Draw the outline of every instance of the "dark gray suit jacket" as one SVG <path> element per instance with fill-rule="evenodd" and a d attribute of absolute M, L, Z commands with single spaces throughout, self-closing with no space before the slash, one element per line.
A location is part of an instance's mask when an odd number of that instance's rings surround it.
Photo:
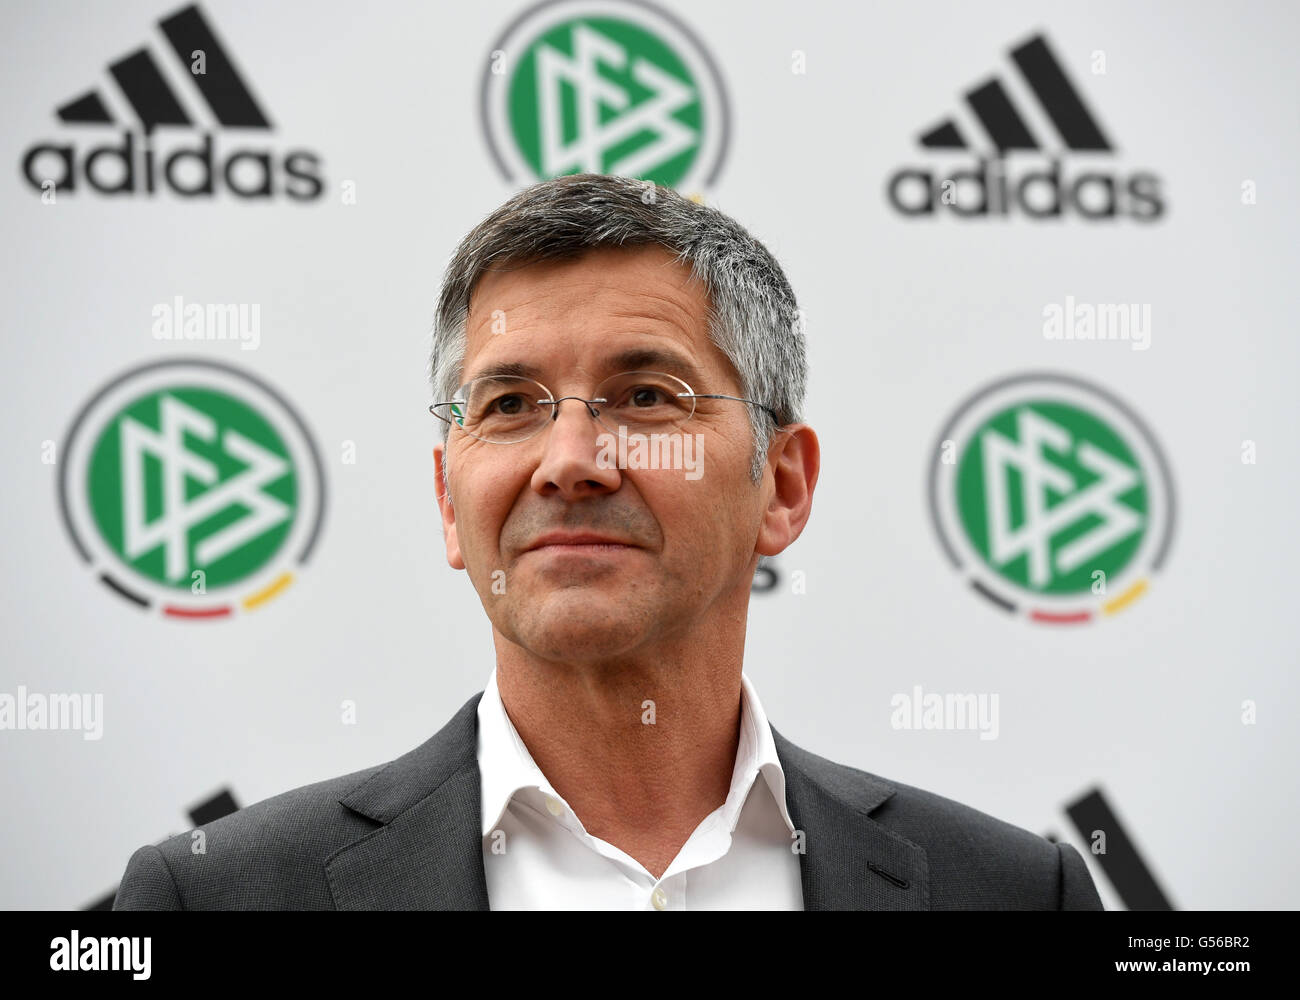
<path fill-rule="evenodd" d="M 294 909 L 488 909 L 481 830 L 476 711 L 481 693 L 471 698 L 436 736 L 392 762 L 279 794 L 204 826 L 206 853 L 192 853 L 190 833 L 138 849 L 130 858 L 113 909 Z M 939 796 L 823 759 L 790 743 L 772 728 L 773 737 L 786 779 L 788 811 L 797 829 L 805 832 L 805 851 L 800 857 L 804 907 L 809 910 L 838 909 L 1103 909 L 1096 890 L 1079 852 Z"/>

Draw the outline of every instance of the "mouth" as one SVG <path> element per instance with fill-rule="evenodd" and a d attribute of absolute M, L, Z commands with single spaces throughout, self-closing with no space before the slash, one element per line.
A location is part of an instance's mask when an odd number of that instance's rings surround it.
<path fill-rule="evenodd" d="M 635 551 L 635 547 L 624 545 L 598 544 L 568 544 L 564 545 L 550 545 L 537 547 L 528 551 L 534 553 L 542 553 L 558 557 L 573 556 L 589 556 L 610 555 Z"/>
<path fill-rule="evenodd" d="M 580 553 L 586 555 L 592 555 L 596 553 L 628 553 L 637 547 L 633 545 L 609 545 L 602 542 L 577 542 L 577 544 L 557 545 L 539 545 L 528 550 L 532 553 Z"/>
<path fill-rule="evenodd" d="M 547 562 L 575 562 L 582 559 L 596 559 L 605 562 L 609 559 L 615 559 L 626 553 L 632 553 L 642 546 L 591 532 L 550 532 L 537 539 L 523 554 L 536 553 L 545 555 Z"/>
<path fill-rule="evenodd" d="M 639 547 L 632 544 L 604 536 L 588 533 L 552 533 L 543 536 L 535 541 L 526 551 L 535 552 L 584 554 L 612 553 L 624 551 L 630 551 Z"/>

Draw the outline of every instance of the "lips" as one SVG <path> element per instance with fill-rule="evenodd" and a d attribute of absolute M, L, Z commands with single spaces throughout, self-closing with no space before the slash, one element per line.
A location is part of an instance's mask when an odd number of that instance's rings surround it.
<path fill-rule="evenodd" d="M 549 546 L 589 546 L 604 545 L 626 547 L 637 547 L 631 543 L 621 539 L 589 532 L 552 532 L 541 536 L 532 543 L 526 551 L 530 551 Z"/>

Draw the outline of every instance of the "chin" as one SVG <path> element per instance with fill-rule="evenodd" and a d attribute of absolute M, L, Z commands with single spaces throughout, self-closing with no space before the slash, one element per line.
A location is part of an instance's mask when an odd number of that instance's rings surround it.
<path fill-rule="evenodd" d="M 557 660 L 596 659 L 616 655 L 633 648 L 642 640 L 647 618 L 647 609 L 630 607 L 629 600 L 584 587 L 575 587 L 548 594 L 540 600 L 527 602 L 512 616 L 511 629 L 506 633 L 517 643 L 539 655 Z"/>
<path fill-rule="evenodd" d="M 623 655 L 635 646 L 637 637 L 629 634 L 626 630 L 615 630 L 607 626 L 603 628 L 546 627 L 537 632 L 524 632 L 515 641 L 536 655 L 546 659 L 569 663 L 578 663 L 608 660 Z"/>

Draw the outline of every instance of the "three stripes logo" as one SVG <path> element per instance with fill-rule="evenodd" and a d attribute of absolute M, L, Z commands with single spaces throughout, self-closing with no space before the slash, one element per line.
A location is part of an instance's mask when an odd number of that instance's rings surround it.
<path fill-rule="evenodd" d="M 1113 171 L 1092 169 L 1065 176 L 1061 157 L 1114 156 L 1116 149 L 1049 46 L 1046 37 L 1040 33 L 1009 51 L 1017 73 L 993 77 L 967 90 L 958 112 L 919 135 L 919 146 L 935 153 L 971 151 L 977 160 L 947 171 L 925 166 L 904 167 L 891 175 L 887 187 L 888 200 L 899 213 L 911 217 L 932 217 L 945 210 L 958 217 L 972 219 L 1020 215 L 1036 219 L 1058 219 L 1070 213 L 1091 220 L 1111 220 L 1122 216 L 1150 222 L 1165 213 L 1159 177 L 1146 170 L 1124 175 Z M 1022 163 L 1026 156 L 1039 159 L 1032 169 L 1011 174 L 1007 167 L 1013 157 Z"/>
<path fill-rule="evenodd" d="M 24 177 L 48 204 L 83 187 L 105 195 L 153 195 L 164 188 L 183 198 L 213 197 L 221 188 L 240 198 L 269 200 L 281 195 L 300 201 L 316 200 L 323 192 L 319 155 L 300 149 L 281 152 L 263 147 L 219 150 L 214 131 L 246 130 L 256 135 L 272 131 L 273 125 L 199 7 L 192 4 L 159 21 L 164 44 L 159 58 L 148 44 L 108 64 L 111 85 L 90 90 L 55 109 L 58 119 L 66 126 L 85 130 L 123 128 L 120 140 L 81 151 L 74 143 L 43 142 L 28 148 L 21 163 Z M 159 132 L 171 129 L 198 130 L 198 144 L 160 147 Z"/>

